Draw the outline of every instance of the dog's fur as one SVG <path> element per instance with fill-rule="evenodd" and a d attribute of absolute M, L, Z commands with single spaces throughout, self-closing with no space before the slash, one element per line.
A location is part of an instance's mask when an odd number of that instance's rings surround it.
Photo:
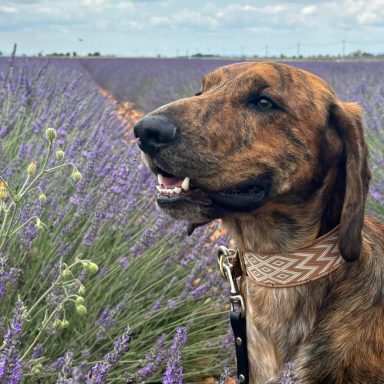
<path fill-rule="evenodd" d="M 307 246 L 340 223 L 340 252 L 346 261 L 341 267 L 326 277 L 302 286 L 286 288 L 260 287 L 243 276 L 241 284 L 246 300 L 250 380 L 251 384 L 262 384 L 271 379 L 278 381 L 286 362 L 293 362 L 295 383 L 303 384 L 384 383 L 384 226 L 376 220 L 363 214 L 370 176 L 367 160 L 367 146 L 364 138 L 361 109 L 357 104 L 341 102 L 327 83 L 316 76 L 288 65 L 273 63 L 241 63 L 220 68 L 204 77 L 202 89 L 196 96 L 179 100 L 158 109 L 149 115 L 167 117 L 177 129 L 177 139 L 154 156 L 145 155 L 147 164 L 156 173 L 162 170 L 179 177 L 189 176 L 193 185 L 212 193 L 230 188 L 261 176 L 268 178 L 270 185 L 267 197 L 258 208 L 243 212 L 217 205 L 208 206 L 188 201 L 162 207 L 174 217 L 185 219 L 196 225 L 218 218 L 231 230 L 239 248 L 256 252 L 289 252 Z M 265 108 L 259 101 L 262 95 L 274 102 Z"/>

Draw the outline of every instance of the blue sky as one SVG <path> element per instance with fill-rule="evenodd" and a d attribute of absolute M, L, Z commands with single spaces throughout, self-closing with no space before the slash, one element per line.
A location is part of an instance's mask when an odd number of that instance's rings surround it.
<path fill-rule="evenodd" d="M 359 49 L 373 53 L 384 53 L 384 0 L 346 0 L 332 1 L 278 0 L 261 1 L 243 0 L 239 1 L 227 0 L 93 0 L 0 0 L 0 50 L 5 54 L 9 53 L 16 41 L 19 54 L 29 54 L 76 51 L 81 54 L 98 51 L 104 54 L 127 56 L 150 55 L 162 55 L 169 56 L 201 53 L 264 55 L 267 49 L 268 55 L 321 54 L 341 54 L 344 46 L 346 54 Z"/>

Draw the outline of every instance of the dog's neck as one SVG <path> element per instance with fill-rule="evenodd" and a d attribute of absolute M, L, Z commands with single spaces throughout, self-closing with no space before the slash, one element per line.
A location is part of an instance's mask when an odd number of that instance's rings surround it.
<path fill-rule="evenodd" d="M 327 175 L 321 188 L 317 190 L 309 201 L 302 203 L 285 204 L 272 202 L 267 204 L 254 213 L 223 219 L 223 224 L 230 230 L 238 248 L 245 251 L 250 251 L 258 253 L 291 252 L 308 246 L 314 243 L 316 239 L 334 228 L 339 223 L 342 207 L 343 197 L 343 189 L 344 180 L 338 176 L 338 170 L 333 168 Z"/>
<path fill-rule="evenodd" d="M 326 277 L 315 284 L 308 284 L 287 288 L 274 289 L 255 283 L 248 275 L 241 279 L 241 290 L 245 296 L 247 319 L 247 335 L 250 371 L 250 383 L 261 384 L 281 375 L 284 364 L 289 361 L 296 352 L 296 346 L 303 342 L 311 332 L 329 282 Z M 329 171 L 322 184 L 306 202 L 301 202 L 297 199 L 280 199 L 284 201 L 291 201 L 291 204 L 272 202 L 266 204 L 255 213 L 224 219 L 222 223 L 229 228 L 238 248 L 243 251 L 256 254 L 271 253 L 287 253 L 296 251 L 314 244 L 317 238 L 327 233 L 339 224 L 344 196 L 344 181 L 336 169 Z M 299 328 L 301 332 L 291 332 Z M 301 308 L 299 315 L 297 308 Z"/>

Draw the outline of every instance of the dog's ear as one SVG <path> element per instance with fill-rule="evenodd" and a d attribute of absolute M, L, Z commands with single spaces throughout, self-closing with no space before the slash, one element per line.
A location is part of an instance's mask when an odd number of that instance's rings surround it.
<path fill-rule="evenodd" d="M 364 219 L 365 204 L 368 191 L 371 174 L 368 164 L 368 151 L 366 142 L 364 136 L 361 107 L 356 103 L 335 102 L 331 104 L 330 115 L 330 123 L 334 127 L 344 143 L 345 169 L 345 193 L 340 222 L 339 237 L 340 235 L 339 246 L 342 257 L 347 261 L 353 261 L 357 260 L 360 254 L 362 245 L 362 230 Z"/>

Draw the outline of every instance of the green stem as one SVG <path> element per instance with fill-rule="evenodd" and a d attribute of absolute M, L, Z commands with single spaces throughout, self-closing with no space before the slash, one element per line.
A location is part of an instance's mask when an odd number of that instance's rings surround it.
<path fill-rule="evenodd" d="M 20 189 L 19 194 L 21 194 L 24 189 L 27 185 L 29 180 L 30 180 L 30 175 L 31 177 L 30 173 L 28 173 L 26 178 L 21 188 Z"/>
<path fill-rule="evenodd" d="M 24 359 L 29 353 L 36 344 L 38 340 L 42 334 L 45 330 L 48 325 L 55 314 L 61 309 L 65 302 L 65 299 L 52 313 L 41 328 L 38 334 L 31 344 L 27 350 L 23 355 L 20 360 L 21 361 L 25 360 Z"/>
<path fill-rule="evenodd" d="M 56 285 L 58 283 L 62 276 L 61 277 L 61 273 L 58 278 L 56 280 L 51 286 L 34 304 L 29 310 L 26 315 L 26 317 L 29 317 L 33 311 L 36 306 L 41 302 Z M 59 265 L 59 269 L 61 272 L 62 262 L 62 258 L 60 258 Z"/>
<path fill-rule="evenodd" d="M 33 216 L 31 217 L 26 221 L 22 224 L 9 235 L 10 236 L 14 235 L 15 234 L 27 224 L 31 221 L 34 220 L 35 220 L 39 217 L 37 216 Z M 1 246 L 0 249 L 1 251 Z"/>
<path fill-rule="evenodd" d="M 25 189 L 26 190 L 20 190 L 20 191 L 17 196 L 18 200 L 20 200 L 34 185 L 43 175 L 45 172 L 46 167 L 51 153 L 53 142 L 51 141 L 49 141 L 49 145 L 47 154 L 45 159 L 43 165 L 42 169 L 34 179 Z"/>
<path fill-rule="evenodd" d="M 29 310 L 26 315 L 27 319 L 30 316 L 33 311 L 38 305 L 53 289 L 57 284 L 61 278 L 61 274 L 52 285 L 47 290 L 34 304 Z"/>
<path fill-rule="evenodd" d="M 4 217 L 0 231 L 0 238 L 1 236 L 1 235 L 3 232 L 7 221 L 9 212 L 9 207 L 6 211 L 5 209 Z"/>
<path fill-rule="evenodd" d="M 76 168 L 75 164 L 74 164 L 70 162 L 67 163 L 66 163 L 50 168 L 45 170 L 45 173 L 50 173 L 55 171 L 59 169 L 69 165 L 75 168 Z"/>
<path fill-rule="evenodd" d="M 11 189 L 9 187 L 6 181 L 5 180 L 1 175 L 0 178 L 0 179 L 4 184 L 10 196 L 13 203 L 17 202 L 16 201 L 16 198 L 13 193 Z"/>
<path fill-rule="evenodd" d="M 52 285 L 47 290 L 34 304 L 28 311 L 26 316 L 29 317 L 33 311 L 44 298 L 52 291 L 54 287 L 56 287 L 58 283 L 62 277 L 61 274 L 60 275 Z M 77 260 L 68 267 L 66 269 L 70 269 L 82 262 L 79 260 Z M 80 280 L 76 279 L 66 281 L 65 284 L 68 285 L 72 284 L 73 282 L 77 282 Z M 60 261 L 59 269 L 61 273 L 62 263 L 61 261 Z"/>
<path fill-rule="evenodd" d="M 8 225 L 8 227 L 2 241 L 0 245 L 0 254 L 5 244 L 7 239 L 8 239 L 11 228 L 13 224 L 14 219 L 16 214 L 17 208 L 17 206 L 16 203 L 12 212 L 12 217 L 11 215 L 10 221 Z M 5 218 L 4 219 L 5 221 Z"/>

